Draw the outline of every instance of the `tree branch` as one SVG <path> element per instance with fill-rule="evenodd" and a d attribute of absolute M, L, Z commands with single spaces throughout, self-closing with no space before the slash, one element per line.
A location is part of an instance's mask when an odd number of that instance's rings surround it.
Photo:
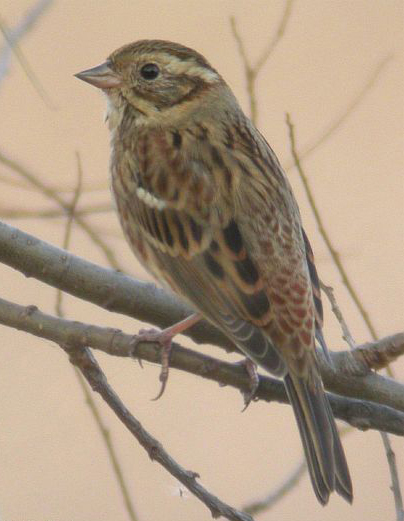
<path fill-rule="evenodd" d="M 149 283 L 140 282 L 120 273 L 98 266 L 51 245 L 4 223 L 0 223 L 0 261 L 22 272 L 27 276 L 35 278 L 84 300 L 89 301 L 111 311 L 127 315 L 142 321 L 162 327 L 166 327 L 190 315 L 194 311 L 173 295 Z M 368 400 L 404 411 L 404 386 L 388 378 L 372 373 L 366 374 L 366 368 L 357 365 L 351 352 L 333 352 L 332 357 L 335 362 L 335 370 L 322 363 L 322 372 L 326 387 L 333 392 Z M 208 343 L 232 351 L 237 350 L 222 333 L 207 322 L 200 322 L 184 333 L 197 343 Z M 370 350 L 375 350 L 374 343 Z"/>
<path fill-rule="evenodd" d="M 250 515 L 241 512 L 228 505 L 212 494 L 199 483 L 197 482 L 198 474 L 192 471 L 186 470 L 172 458 L 157 439 L 153 437 L 129 411 L 109 384 L 99 365 L 88 348 L 81 348 L 71 344 L 60 346 L 68 353 L 70 360 L 81 372 L 93 390 L 99 393 L 104 400 L 147 452 L 151 460 L 155 460 L 197 497 L 210 509 L 213 518 L 222 516 L 231 521 L 253 521 Z"/>
<path fill-rule="evenodd" d="M 95 348 L 114 356 L 133 357 L 159 364 L 161 352 L 159 343 L 140 341 L 134 350 L 134 336 L 125 334 L 116 329 L 106 328 L 58 318 L 42 313 L 34 306 L 24 307 L 0 298 L 0 323 L 51 341 L 63 346 L 70 345 Z M 404 413 L 387 406 L 330 394 L 329 398 L 335 416 L 362 430 L 372 429 L 385 430 L 393 434 L 404 436 Z M 170 360 L 170 366 L 216 382 L 222 385 L 229 385 L 245 392 L 249 391 L 250 382 L 248 374 L 239 364 L 231 364 L 183 347 L 174 342 Z M 288 403 L 286 394 L 282 381 L 261 375 L 256 399 Z"/>

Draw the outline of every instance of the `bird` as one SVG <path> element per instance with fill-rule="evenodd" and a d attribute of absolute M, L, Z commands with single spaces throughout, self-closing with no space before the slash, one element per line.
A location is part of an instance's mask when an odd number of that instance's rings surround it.
<path fill-rule="evenodd" d="M 111 138 L 110 174 L 113 197 L 124 234 L 137 259 L 161 283 L 169 287 L 192 306 L 196 314 L 160 333 L 167 348 L 173 336 L 203 317 L 223 332 L 251 362 L 283 380 L 297 423 L 314 491 L 320 504 L 325 505 L 334 490 L 351 504 L 353 499 L 352 482 L 333 414 L 322 384 L 315 341 L 327 350 L 322 332 L 323 316 L 319 281 L 310 244 L 303 227 L 299 209 L 290 184 L 276 155 L 261 133 L 244 113 L 231 89 L 219 73 L 202 54 L 181 44 L 162 40 L 140 40 L 121 47 L 110 54 L 105 63 L 75 74 L 78 78 L 102 90 L 108 99 L 106 116 Z"/>

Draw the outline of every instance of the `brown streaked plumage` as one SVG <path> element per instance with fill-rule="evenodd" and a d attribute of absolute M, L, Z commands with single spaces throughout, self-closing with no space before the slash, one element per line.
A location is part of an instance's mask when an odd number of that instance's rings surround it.
<path fill-rule="evenodd" d="M 175 43 L 156 40 L 144 40 L 119 48 L 101 66 L 79 73 L 78 77 L 104 90 L 108 100 L 107 118 L 111 134 L 111 171 L 113 191 L 121 223 L 128 241 L 137 257 L 152 274 L 190 302 L 194 308 L 224 332 L 253 361 L 271 373 L 283 377 L 299 428 L 315 493 L 320 503 L 325 504 L 333 490 L 352 502 L 352 486 L 344 454 L 316 362 L 315 336 L 325 349 L 322 333 L 322 309 L 318 278 L 310 245 L 302 226 L 298 207 L 287 179 L 272 149 L 243 112 L 227 84 L 203 56 L 193 50 Z"/>

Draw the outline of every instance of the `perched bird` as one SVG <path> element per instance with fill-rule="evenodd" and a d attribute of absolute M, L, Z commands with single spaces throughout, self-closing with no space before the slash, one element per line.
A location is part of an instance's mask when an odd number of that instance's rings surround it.
<path fill-rule="evenodd" d="M 315 338 L 325 347 L 322 335 L 322 309 L 318 278 L 310 245 L 302 226 L 299 210 L 288 181 L 277 158 L 265 139 L 244 114 L 228 85 L 201 54 L 180 44 L 158 40 L 142 40 L 119 48 L 100 66 L 78 73 L 77 77 L 103 90 L 107 97 L 107 118 L 111 136 L 111 157 L 110 166 L 113 192 L 121 224 L 129 244 L 140 261 L 153 275 L 191 303 L 195 310 L 225 333 L 249 359 L 276 376 L 282 377 L 297 421 L 315 494 L 321 504 L 326 504 L 334 489 L 350 503 L 353 497 L 350 475 L 331 409 L 324 390 L 316 359 Z M 198 320 L 194 317 L 166 331 L 166 339 Z"/>

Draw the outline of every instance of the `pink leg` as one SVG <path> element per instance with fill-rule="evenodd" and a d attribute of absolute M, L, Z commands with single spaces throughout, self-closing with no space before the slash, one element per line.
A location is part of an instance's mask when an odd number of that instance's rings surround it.
<path fill-rule="evenodd" d="M 133 343 L 134 346 L 141 342 L 157 342 L 161 348 L 161 371 L 160 376 L 161 388 L 159 394 L 152 400 L 156 400 L 160 398 L 164 392 L 168 378 L 169 370 L 169 361 L 173 337 L 191 327 L 203 318 L 201 314 L 195 313 L 181 321 L 163 330 L 152 329 L 146 330 L 140 330 L 138 335 L 134 336 Z"/>

